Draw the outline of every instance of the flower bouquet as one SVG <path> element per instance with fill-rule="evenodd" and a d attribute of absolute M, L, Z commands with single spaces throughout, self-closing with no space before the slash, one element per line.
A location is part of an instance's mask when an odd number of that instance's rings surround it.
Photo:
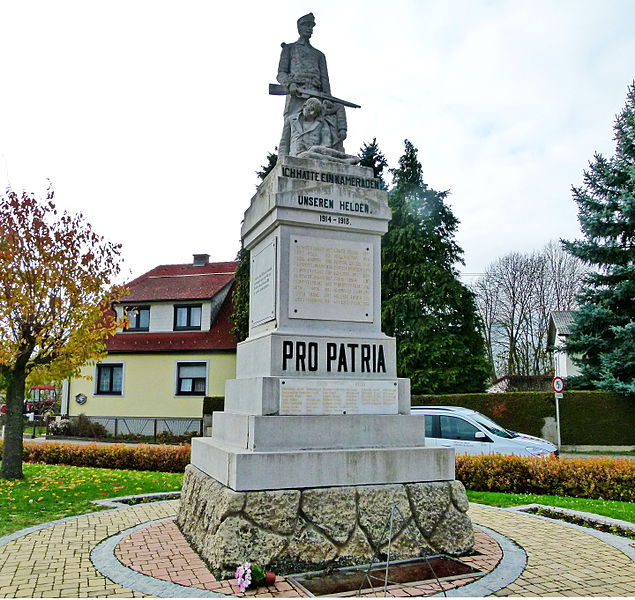
<path fill-rule="evenodd" d="M 276 574 L 265 570 L 264 568 L 246 561 L 245 563 L 236 568 L 235 575 L 241 593 L 244 593 L 247 588 L 254 588 L 261 585 L 270 585 L 274 583 L 276 578 Z"/>

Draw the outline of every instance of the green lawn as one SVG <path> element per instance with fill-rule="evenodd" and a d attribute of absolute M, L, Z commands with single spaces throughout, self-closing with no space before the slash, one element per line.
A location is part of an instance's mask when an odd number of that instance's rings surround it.
<path fill-rule="evenodd" d="M 0 480 L 0 536 L 23 528 L 65 517 L 103 509 L 89 502 L 93 500 L 146 493 L 180 491 L 184 474 L 118 470 L 24 463 L 25 480 Z M 471 501 L 494 506 L 507 507 L 535 503 L 589 512 L 635 523 L 635 503 L 540 495 L 468 491 L 468 497 Z"/>
<path fill-rule="evenodd" d="M 588 512 L 635 523 L 635 503 L 618 501 L 610 501 L 580 498 L 552 496 L 553 495 L 517 494 L 490 492 L 481 492 L 467 491 L 468 497 L 470 501 L 478 503 L 501 507 L 509 507 L 534 503 Z"/>
<path fill-rule="evenodd" d="M 89 502 L 93 500 L 145 493 L 179 491 L 182 485 L 183 474 L 119 470 L 24 463 L 23 468 L 25 480 L 0 480 L 0 536 L 23 528 L 61 518 L 104 509 Z"/>

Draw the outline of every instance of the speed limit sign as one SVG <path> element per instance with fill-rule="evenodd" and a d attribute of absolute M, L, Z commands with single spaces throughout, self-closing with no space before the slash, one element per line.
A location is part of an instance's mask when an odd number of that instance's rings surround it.
<path fill-rule="evenodd" d="M 555 393 L 559 393 L 558 394 L 563 392 L 565 386 L 564 381 L 561 377 L 554 377 L 552 381 L 552 387 Z"/>

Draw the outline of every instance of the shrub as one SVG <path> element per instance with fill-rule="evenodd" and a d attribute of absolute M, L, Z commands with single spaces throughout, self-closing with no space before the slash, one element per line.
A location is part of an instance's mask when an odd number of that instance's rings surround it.
<path fill-rule="evenodd" d="M 79 414 L 77 418 L 71 419 L 64 419 L 58 422 L 51 422 L 48 429 L 50 435 L 74 437 L 105 438 L 109 436 L 107 429 L 101 424 L 90 420 L 90 418 L 83 414 Z"/>
<path fill-rule="evenodd" d="M 24 443 L 24 461 L 33 463 L 56 464 L 75 466 L 165 472 L 183 472 L 190 460 L 190 448 L 188 444 L 177 446 L 157 446 L 141 444 L 136 446 L 128 446 L 120 444 L 99 445 L 94 443 L 81 445 L 69 443 L 47 442 L 45 443 Z M 0 441 L 0 452 L 3 445 Z"/>
<path fill-rule="evenodd" d="M 479 491 L 544 494 L 607 500 L 635 501 L 635 463 L 628 459 L 606 458 L 565 459 L 547 458 L 534 458 L 498 455 L 483 455 L 479 456 L 456 456 L 456 478 L 463 482 L 468 490 Z"/>

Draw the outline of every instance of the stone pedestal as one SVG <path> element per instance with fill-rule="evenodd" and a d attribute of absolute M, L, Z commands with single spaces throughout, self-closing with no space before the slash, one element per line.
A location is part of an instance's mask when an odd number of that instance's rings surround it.
<path fill-rule="evenodd" d="M 463 553 L 472 544 L 470 521 L 456 506 L 466 504 L 465 493 L 454 482 L 454 455 L 452 449 L 424 446 L 424 416 L 410 414 L 409 380 L 397 378 L 395 341 L 381 332 L 381 238 L 391 218 L 386 195 L 368 168 L 285 156 L 258 189 L 245 216 L 242 230 L 243 244 L 250 252 L 250 335 L 237 349 L 237 379 L 227 382 L 224 413 L 214 413 L 212 437 L 192 439 L 192 469 L 186 479 L 179 522 L 184 532 L 214 569 L 227 570 L 244 560 L 307 567 L 331 561 L 359 563 L 371 558 L 375 549 L 361 514 L 387 515 L 393 500 L 409 506 L 410 519 L 419 524 L 427 521 L 426 510 L 447 515 L 437 523 L 444 535 L 460 522 L 452 543 L 426 537 L 422 529 L 402 544 L 404 555 L 414 556 L 429 548 Z M 332 509 L 333 499 L 342 497 L 350 508 L 340 513 Z M 290 516 L 283 528 L 272 525 L 288 505 Z M 453 490 L 454 504 L 427 490 Z M 311 563 L 310 552 L 300 550 L 303 543 L 323 557 Z M 335 538 L 332 529 L 342 526 L 348 533 Z M 412 500 L 422 494 L 426 496 L 425 508 Z M 198 514 L 209 514 L 201 524 L 195 521 Z M 227 518 L 219 515 L 229 503 Z"/>
<path fill-rule="evenodd" d="M 178 524 L 202 557 L 220 577 L 231 577 L 237 565 L 248 559 L 282 574 L 367 563 L 387 552 L 385 529 L 393 505 L 398 506 L 399 512 L 394 521 L 395 530 L 390 549 L 392 559 L 397 560 L 438 553 L 461 555 L 471 550 L 474 541 L 472 525 L 466 513 L 468 504 L 463 486 L 458 481 L 364 486 L 350 486 L 243 492 L 237 492 L 221 484 L 190 465 L 186 470 L 181 507 L 178 517 Z"/>

